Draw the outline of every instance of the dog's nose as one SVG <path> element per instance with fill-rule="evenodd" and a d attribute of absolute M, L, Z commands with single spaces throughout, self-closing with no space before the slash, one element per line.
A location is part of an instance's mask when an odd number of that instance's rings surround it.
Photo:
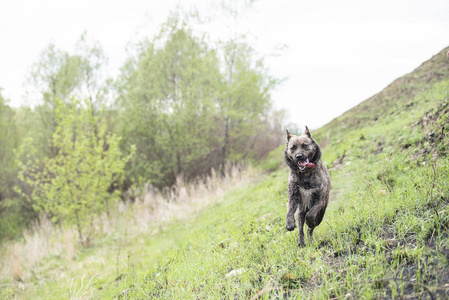
<path fill-rule="evenodd" d="M 300 160 L 304 158 L 304 155 L 300 153 L 299 153 L 295 155 L 296 159 Z"/>

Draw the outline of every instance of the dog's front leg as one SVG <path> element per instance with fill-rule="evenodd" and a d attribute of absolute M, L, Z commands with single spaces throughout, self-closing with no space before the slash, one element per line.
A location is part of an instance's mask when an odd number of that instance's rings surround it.
<path fill-rule="evenodd" d="M 286 228 L 287 230 L 292 231 L 294 230 L 295 226 L 295 214 L 298 207 L 298 199 L 295 198 L 293 194 L 293 190 L 292 186 L 289 186 L 289 197 L 287 209 Z"/>
<path fill-rule="evenodd" d="M 303 227 L 305 222 L 306 214 L 305 212 L 300 211 L 298 215 L 298 227 L 299 231 L 298 236 L 298 246 L 301 247 L 305 246 L 304 235 Z"/>

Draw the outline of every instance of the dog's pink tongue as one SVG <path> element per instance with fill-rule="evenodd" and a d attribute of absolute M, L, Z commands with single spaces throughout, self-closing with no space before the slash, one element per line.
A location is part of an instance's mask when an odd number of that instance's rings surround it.
<path fill-rule="evenodd" d="M 306 163 L 305 166 L 307 168 L 311 169 L 315 167 L 315 165 L 314 164 L 309 162 L 310 163 Z"/>

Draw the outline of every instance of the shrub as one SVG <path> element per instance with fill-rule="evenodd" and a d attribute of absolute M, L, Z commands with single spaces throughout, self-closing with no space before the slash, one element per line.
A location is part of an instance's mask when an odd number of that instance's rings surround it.
<path fill-rule="evenodd" d="M 19 178 L 30 186 L 32 191 L 28 196 L 35 209 L 44 212 L 50 216 L 53 222 L 63 222 L 69 225 L 75 225 L 79 234 L 80 242 L 84 245 L 89 245 L 94 231 L 94 220 L 101 214 L 109 210 L 111 205 L 118 200 L 120 191 L 114 187 L 118 182 L 124 171 L 124 167 L 129 157 L 124 158 L 119 147 L 119 137 L 106 131 L 106 126 L 94 115 L 87 102 L 83 105 L 79 101 L 73 100 L 68 106 L 60 101 L 57 102 L 56 117 L 56 129 L 52 137 L 52 145 L 56 150 L 56 155 L 40 163 L 36 161 L 28 165 L 22 163 Z M 22 147 L 19 153 L 25 151 Z"/>

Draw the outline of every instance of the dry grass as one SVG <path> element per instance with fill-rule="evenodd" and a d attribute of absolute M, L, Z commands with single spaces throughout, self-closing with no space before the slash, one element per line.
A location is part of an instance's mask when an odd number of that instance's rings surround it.
<path fill-rule="evenodd" d="M 119 204 L 117 218 L 132 212 L 132 217 L 125 220 L 128 233 L 134 236 L 148 232 L 151 228 L 153 235 L 157 232 L 159 228 L 153 229 L 162 222 L 172 220 L 179 220 L 197 213 L 210 204 L 221 199 L 225 191 L 237 186 L 244 185 L 248 183 L 256 178 L 256 172 L 250 167 L 243 167 L 240 165 L 230 165 L 226 167 L 225 177 L 221 177 L 214 169 L 209 176 L 199 179 L 194 182 L 186 183 L 181 176 L 177 178 L 176 184 L 172 188 L 159 192 L 150 185 L 146 185 L 140 196 L 136 196 L 135 199 L 129 199 L 127 202 Z M 119 229 L 113 225 L 123 226 L 123 222 L 104 217 L 102 219 L 103 224 L 102 228 L 105 233 L 112 232 Z"/>
<path fill-rule="evenodd" d="M 208 205 L 222 199 L 225 191 L 237 186 L 245 185 L 257 178 L 256 172 L 250 167 L 243 167 L 239 165 L 229 166 L 226 171 L 226 175 L 222 177 L 213 170 L 209 177 L 200 178 L 194 182 L 186 183 L 180 176 L 173 188 L 160 192 L 148 185 L 139 193 L 134 192 L 135 198 L 119 203 L 109 216 L 105 214 L 98 220 L 96 226 L 100 229 L 97 238 L 101 239 L 113 235 L 118 236 L 120 240 L 126 239 L 144 234 L 157 234 L 162 222 L 181 219 L 196 214 Z M 47 260 L 53 257 L 59 257 L 65 259 L 65 269 L 77 274 L 82 271 L 82 267 L 86 262 L 79 261 L 75 262 L 75 258 L 81 247 L 77 241 L 78 237 L 75 228 L 54 225 L 46 217 L 42 217 L 31 228 L 23 233 L 23 238 L 16 241 L 5 242 L 0 252 L 2 263 L 0 267 L 0 286 L 10 287 L 17 292 L 25 290 L 29 293 L 48 280 L 48 268 L 45 264 Z M 72 299 L 88 299 L 91 294 L 92 277 L 69 277 L 70 286 L 66 286 Z M 60 278 L 69 276 L 59 269 L 53 272 Z M 104 249 L 97 249 L 97 254 L 101 257 Z M 119 251 L 119 255 L 125 255 Z"/>
<path fill-rule="evenodd" d="M 95 278 L 97 274 L 94 274 L 86 283 L 85 281 L 85 277 L 81 277 L 77 276 L 73 278 L 72 277 L 70 288 L 70 299 L 73 300 L 92 299 L 93 293 L 94 292 L 93 285 L 95 282 Z"/>
<path fill-rule="evenodd" d="M 66 254 L 67 260 L 72 260 L 74 254 L 76 243 L 74 237 L 76 232 L 72 229 L 62 228 L 55 226 L 46 217 L 41 217 L 39 221 L 34 224 L 30 229 L 24 232 L 21 240 L 13 242 L 8 242 L 2 245 L 1 257 L 2 261 L 2 265 L 0 271 L 0 282 L 18 283 L 20 282 L 24 283 L 41 279 L 41 260 L 52 256 Z"/>

